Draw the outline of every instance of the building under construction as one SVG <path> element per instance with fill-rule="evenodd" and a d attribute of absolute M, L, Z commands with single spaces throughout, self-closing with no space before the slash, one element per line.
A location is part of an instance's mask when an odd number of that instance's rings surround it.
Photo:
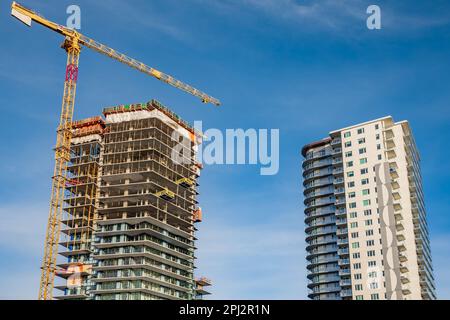
<path fill-rule="evenodd" d="M 72 127 L 71 156 L 68 163 L 60 244 L 60 256 L 56 275 L 59 279 L 54 287 L 61 292 L 54 296 L 58 299 L 86 299 L 103 300 L 198 299 L 209 292 L 204 289 L 211 284 L 206 278 L 194 279 L 195 258 L 195 223 L 202 221 L 202 213 L 196 199 L 201 166 L 196 160 L 197 145 L 201 139 L 201 134 L 160 103 L 152 99 L 150 103 L 104 108 L 103 117 L 96 117 L 74 122 Z M 172 155 L 174 146 L 180 144 L 174 136 L 189 142 L 183 145 L 181 154 L 183 161 L 173 161 Z"/>

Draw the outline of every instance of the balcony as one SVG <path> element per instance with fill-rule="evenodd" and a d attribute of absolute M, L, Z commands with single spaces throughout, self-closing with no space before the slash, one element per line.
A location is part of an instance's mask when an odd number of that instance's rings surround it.
<path fill-rule="evenodd" d="M 326 210 L 317 209 L 315 210 L 314 210 L 305 214 L 306 215 L 305 222 L 307 222 L 313 218 L 323 216 L 330 215 L 335 213 L 335 211 L 330 209 Z"/>
<path fill-rule="evenodd" d="M 384 139 L 386 140 L 390 140 L 394 139 L 395 136 L 393 131 L 391 126 L 391 128 L 386 128 L 384 131 Z"/>
<path fill-rule="evenodd" d="M 343 255 L 349 255 L 349 249 L 347 248 L 340 248 L 342 249 L 338 249 L 338 255 L 342 256 Z"/>
<path fill-rule="evenodd" d="M 306 226 L 305 231 L 308 233 L 312 228 L 335 224 L 335 220 L 336 221 L 334 217 L 328 217 L 330 218 L 318 219 L 312 220 L 311 222 L 307 223 L 306 222 Z"/>
<path fill-rule="evenodd" d="M 404 295 L 408 295 L 412 293 L 411 292 L 410 288 L 408 284 L 404 285 L 402 287 L 402 292 Z"/>
<path fill-rule="evenodd" d="M 314 249 L 308 251 L 308 253 L 306 257 L 307 260 L 309 260 L 317 256 L 318 255 L 332 253 L 336 252 L 337 248 L 336 247 L 320 248 L 321 247 Z"/>
<path fill-rule="evenodd" d="M 333 199 L 321 198 L 323 199 L 318 198 L 320 199 L 313 199 L 313 200 L 306 203 L 305 204 L 306 208 L 312 208 L 312 207 L 328 205 L 334 204 L 334 200 Z"/>
<path fill-rule="evenodd" d="M 403 217 L 401 210 L 400 212 L 396 212 L 395 211 L 394 216 L 396 223 L 397 223 L 403 220 L 404 220 Z"/>
<path fill-rule="evenodd" d="M 62 287 L 58 289 L 60 289 L 64 291 L 64 295 L 54 297 L 58 300 L 75 299 L 86 299 L 89 297 L 89 293 L 87 289 L 85 288 L 80 287 L 72 288 L 65 288 L 63 289 Z"/>
<path fill-rule="evenodd" d="M 345 298 L 348 297 L 352 297 L 352 291 L 349 289 L 344 289 L 343 291 L 342 289 L 340 293 L 341 297 Z"/>
<path fill-rule="evenodd" d="M 401 232 L 399 233 L 397 233 L 396 236 L 397 240 L 400 241 L 404 241 L 406 239 L 403 233 Z"/>
<path fill-rule="evenodd" d="M 342 153 L 342 149 L 340 148 L 334 148 L 332 151 L 332 155 L 336 155 Z"/>
<path fill-rule="evenodd" d="M 396 158 L 396 156 L 397 156 L 395 151 L 393 150 L 395 149 L 392 149 L 385 151 L 387 159 L 390 160 Z"/>
<path fill-rule="evenodd" d="M 334 227 L 317 227 L 310 232 L 306 234 L 306 240 L 308 240 L 312 237 L 314 237 L 329 234 L 333 234 L 336 232 L 336 228 Z"/>
<path fill-rule="evenodd" d="M 402 222 L 401 221 L 397 221 L 395 227 L 396 225 L 396 229 L 399 233 L 399 231 L 403 231 L 405 229 Z"/>
<path fill-rule="evenodd" d="M 401 198 L 401 196 L 399 192 L 395 191 L 392 193 L 394 199 L 396 200 L 400 200 Z"/>
<path fill-rule="evenodd" d="M 331 165 L 332 163 L 332 161 L 328 160 L 315 160 L 311 162 L 311 160 L 305 160 L 303 164 L 303 168 L 305 171 L 307 170 L 319 168 Z"/>
<path fill-rule="evenodd" d="M 402 262 L 406 262 L 408 259 L 406 253 L 399 253 L 399 260 Z"/>
<path fill-rule="evenodd" d="M 348 243 L 348 238 L 341 238 L 337 239 L 337 244 L 340 245 L 348 245 L 349 241 Z"/>
<path fill-rule="evenodd" d="M 317 257 L 310 260 L 309 266 L 313 266 L 319 264 L 328 263 L 332 262 L 335 263 L 337 259 L 338 258 L 332 257 L 327 258 L 321 257 Z"/>
<path fill-rule="evenodd" d="M 338 158 L 334 158 L 332 161 L 332 163 L 333 165 L 342 164 L 342 158 L 340 157 Z"/>
<path fill-rule="evenodd" d="M 336 225 L 338 226 L 347 225 L 347 219 L 345 218 L 338 218 L 336 221 Z"/>
<path fill-rule="evenodd" d="M 400 272 L 403 273 L 407 273 L 409 271 L 407 265 L 404 263 L 400 263 Z"/>
<path fill-rule="evenodd" d="M 320 276 L 316 276 L 308 281 L 308 288 L 311 289 L 315 286 L 322 284 L 337 282 L 339 282 L 340 278 L 339 276 L 335 275 L 324 275 Z"/>
<path fill-rule="evenodd" d="M 305 183 L 309 182 L 309 180 L 314 179 L 318 180 L 316 179 L 322 178 L 328 176 L 332 174 L 332 172 L 331 170 L 323 169 L 318 169 L 320 170 L 316 170 L 309 173 L 306 173 L 306 170 L 303 175 Z"/>
<path fill-rule="evenodd" d="M 396 181 L 392 181 L 391 184 L 392 188 L 395 190 L 399 189 L 400 187 L 399 183 Z"/>
<path fill-rule="evenodd" d="M 350 260 L 348 259 L 339 259 L 338 264 L 340 266 L 346 266 L 350 264 Z"/>
<path fill-rule="evenodd" d="M 392 139 L 390 139 L 386 141 L 385 144 L 386 149 L 389 150 L 395 149 L 396 146 L 394 140 Z"/>
<path fill-rule="evenodd" d="M 309 269 L 307 270 L 307 274 L 308 278 L 312 278 L 313 276 L 317 274 L 328 273 L 338 272 L 338 267 L 334 266 L 333 267 L 329 266 L 325 266 L 321 265 L 322 266 L 317 266 L 311 269 Z"/>
<path fill-rule="evenodd" d="M 328 238 L 327 238 L 319 240 L 316 238 L 310 239 L 312 240 L 307 241 L 307 245 L 306 250 L 308 251 L 312 249 L 314 247 L 321 246 L 323 245 L 336 243 L 336 239 L 332 237 Z"/>
<path fill-rule="evenodd" d="M 336 210 L 335 215 L 338 217 L 345 217 L 345 219 L 347 214 L 346 210 L 342 208 L 343 209 Z"/>
<path fill-rule="evenodd" d="M 350 286 L 351 286 L 352 282 L 351 284 L 351 279 L 342 279 L 341 281 L 340 279 L 340 283 L 339 281 L 341 287 Z"/>
<path fill-rule="evenodd" d="M 389 171 L 390 171 L 391 178 L 395 180 L 395 179 L 399 178 L 399 176 L 396 168 L 391 167 Z"/>
<path fill-rule="evenodd" d="M 410 282 L 410 281 L 407 274 L 403 275 L 401 275 L 401 280 L 402 284 L 406 284 Z"/>
<path fill-rule="evenodd" d="M 394 212 L 398 212 L 402 210 L 402 207 L 400 203 L 396 202 L 395 201 L 393 205 L 394 209 Z"/>
<path fill-rule="evenodd" d="M 350 268 L 346 268 L 344 269 L 340 269 L 339 271 L 339 275 L 342 276 L 347 276 L 351 274 Z"/>
<path fill-rule="evenodd" d="M 398 250 L 401 252 L 406 251 L 406 247 L 404 243 L 405 242 L 399 242 L 397 246 L 398 246 Z"/>
<path fill-rule="evenodd" d="M 331 145 L 341 144 L 341 139 L 339 138 L 334 138 L 333 140 L 332 138 Z"/>

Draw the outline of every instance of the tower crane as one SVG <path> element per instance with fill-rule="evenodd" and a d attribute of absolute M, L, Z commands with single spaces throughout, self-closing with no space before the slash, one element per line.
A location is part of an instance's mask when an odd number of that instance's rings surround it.
<path fill-rule="evenodd" d="M 70 159 L 70 151 L 72 131 L 71 132 L 78 76 L 79 57 L 82 46 L 86 47 L 120 62 L 201 99 L 202 103 L 210 103 L 219 107 L 219 100 L 199 90 L 147 65 L 98 42 L 74 30 L 46 19 L 40 15 L 18 3 L 13 2 L 11 15 L 30 27 L 33 21 L 65 37 L 62 47 L 67 53 L 67 58 L 62 107 L 58 129 L 55 151 L 55 166 L 52 181 L 52 187 L 49 214 L 46 233 L 44 255 L 41 268 L 41 275 L 38 300 L 49 300 L 53 298 L 53 290 L 56 267 L 56 262 L 61 225 L 61 218 L 63 209 L 64 189 L 67 179 L 67 164 Z"/>

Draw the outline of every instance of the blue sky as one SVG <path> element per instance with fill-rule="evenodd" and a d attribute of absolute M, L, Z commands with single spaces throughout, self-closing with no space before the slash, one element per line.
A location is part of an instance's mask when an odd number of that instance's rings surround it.
<path fill-rule="evenodd" d="M 204 221 L 198 227 L 198 274 L 213 279 L 212 298 L 221 299 L 301 299 L 306 298 L 306 282 L 300 148 L 306 143 L 324 137 L 331 130 L 387 115 L 410 121 L 422 156 L 422 166 L 436 280 L 439 298 L 450 298 L 450 251 L 447 246 L 450 241 L 450 152 L 448 146 L 450 135 L 450 2 L 443 0 L 425 1 L 248 0 L 132 1 L 43 1 L 22 0 L 24 4 L 60 23 L 66 22 L 66 6 L 75 3 L 82 7 L 82 33 L 195 86 L 222 100 L 224 106 L 217 108 L 199 104 L 196 99 L 87 49 L 82 51 L 75 118 L 98 115 L 105 106 L 159 99 L 188 121 L 203 120 L 203 128 L 280 128 L 280 172 L 274 176 L 260 176 L 258 166 L 208 166 L 202 171 L 200 200 L 204 213 Z M 37 294 L 53 162 L 52 150 L 60 110 L 66 55 L 59 47 L 62 37 L 35 24 L 30 30 L 9 16 L 10 0 L 0 2 L 0 106 L 2 113 L 0 122 L 0 298 L 35 299 Z M 369 31 L 366 27 L 366 7 L 371 4 L 379 4 L 382 11 L 382 31 Z"/>

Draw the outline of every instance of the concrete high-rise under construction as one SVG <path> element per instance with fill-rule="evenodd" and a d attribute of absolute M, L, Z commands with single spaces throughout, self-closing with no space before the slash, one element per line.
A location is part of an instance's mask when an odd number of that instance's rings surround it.
<path fill-rule="evenodd" d="M 408 121 L 394 122 L 390 116 L 330 132 L 327 138 L 304 146 L 302 150 L 303 160 L 304 195 L 307 253 L 307 272 L 310 299 L 396 300 L 411 299 L 436 299 L 427 223 L 419 162 L 420 158 Z"/>
<path fill-rule="evenodd" d="M 197 145 L 202 135 L 154 99 L 148 103 L 105 108 L 103 112 L 105 118 L 96 117 L 74 122 L 71 150 L 66 187 L 60 245 L 65 249 L 59 251 L 63 261 L 58 264 L 57 276 L 61 279 L 54 287 L 62 292 L 54 296 L 58 299 L 135 300 L 154 299 L 198 299 L 209 292 L 203 288 L 211 284 L 206 278 L 194 279 L 195 223 L 201 221 L 202 213 L 196 199 L 201 166 L 196 160 Z M 184 161 L 172 161 L 174 145 L 180 145 L 179 140 L 185 139 L 189 144 L 182 144 Z"/>

